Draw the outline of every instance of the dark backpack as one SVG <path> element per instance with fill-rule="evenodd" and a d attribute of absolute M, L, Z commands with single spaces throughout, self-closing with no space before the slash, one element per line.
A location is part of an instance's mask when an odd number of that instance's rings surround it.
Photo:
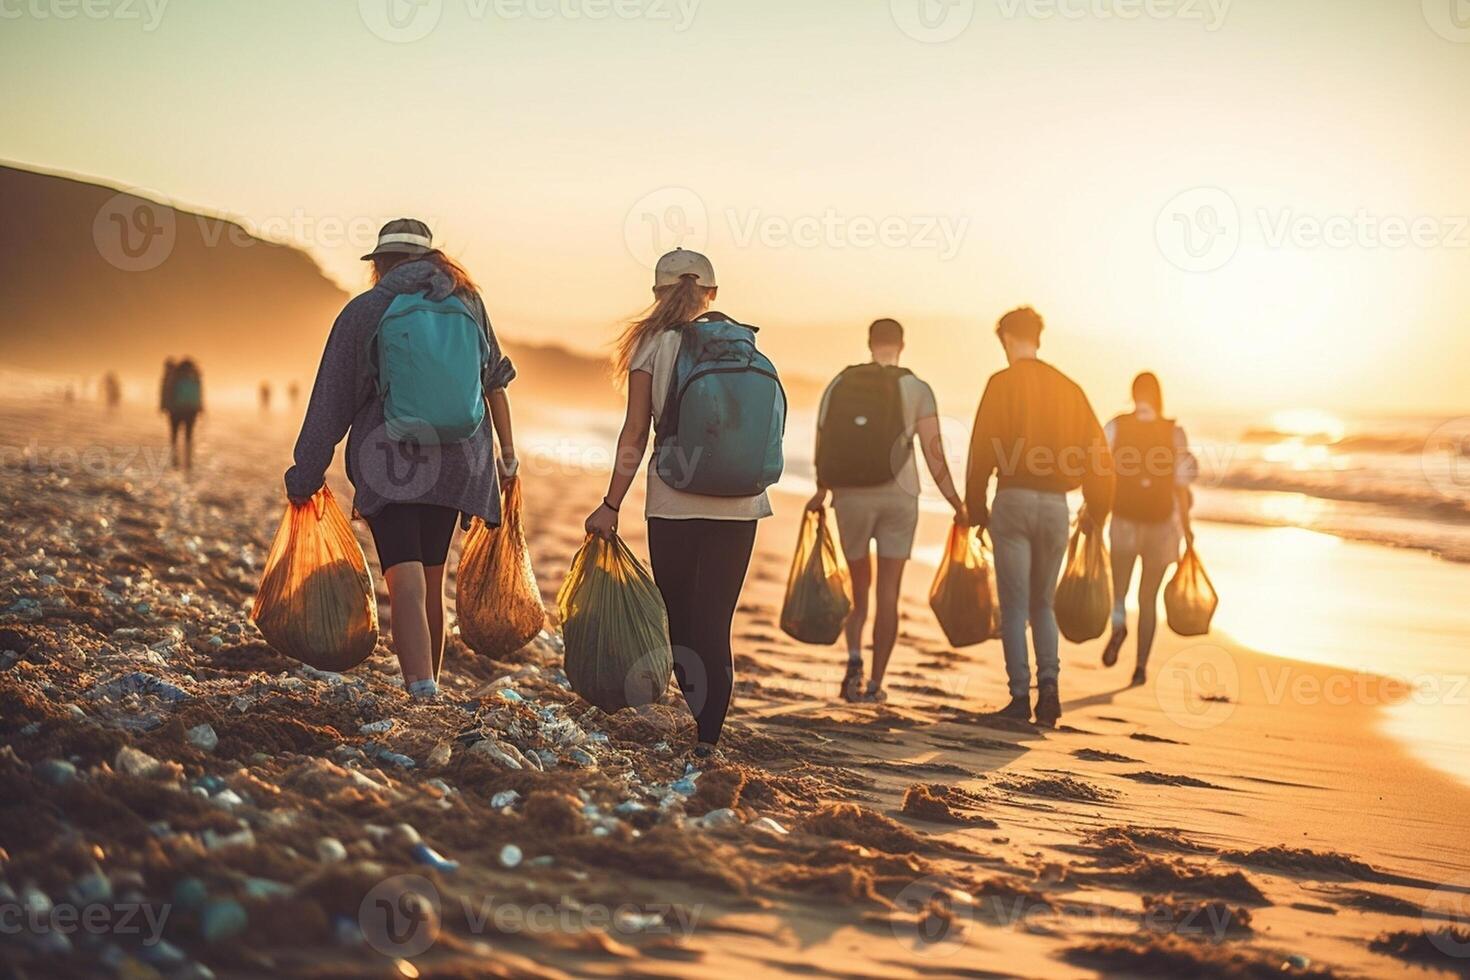
<path fill-rule="evenodd" d="M 1159 523 L 1171 519 L 1175 509 L 1175 475 L 1177 464 L 1174 421 L 1162 419 L 1143 421 L 1132 414 L 1115 419 L 1116 437 L 1113 450 L 1116 478 L 1116 496 L 1114 510 L 1116 516 L 1142 523 Z"/>
<path fill-rule="evenodd" d="M 826 410 L 820 428 L 816 458 L 818 481 L 825 487 L 846 488 L 877 486 L 893 481 L 912 451 L 912 436 L 905 417 L 901 383 L 911 372 L 905 368 L 869 363 L 848 367 L 838 377 L 828 397 Z"/>

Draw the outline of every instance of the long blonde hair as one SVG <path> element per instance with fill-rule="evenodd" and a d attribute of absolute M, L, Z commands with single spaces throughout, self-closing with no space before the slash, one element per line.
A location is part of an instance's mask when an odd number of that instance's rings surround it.
<path fill-rule="evenodd" d="M 714 288 L 699 286 L 696 276 L 686 275 L 676 284 L 654 288 L 655 302 L 641 317 L 630 322 L 615 342 L 613 365 L 616 379 L 626 379 L 634 355 L 645 341 L 668 330 L 681 328 L 706 312 L 715 293 Z"/>

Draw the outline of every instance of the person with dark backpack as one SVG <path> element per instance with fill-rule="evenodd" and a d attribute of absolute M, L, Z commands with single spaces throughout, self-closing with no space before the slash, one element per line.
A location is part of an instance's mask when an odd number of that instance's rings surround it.
<path fill-rule="evenodd" d="M 912 443 L 917 435 L 935 485 L 954 509 L 957 523 L 967 524 L 966 506 L 954 486 L 944 454 L 934 394 L 930 386 L 898 363 L 904 347 L 904 328 L 894 319 L 879 319 L 869 326 L 870 361 L 844 369 L 825 390 L 818 415 L 816 455 L 817 492 L 808 503 L 807 510 L 822 510 L 831 492 L 842 546 L 852 575 L 853 607 L 845 627 L 849 656 L 841 694 L 847 700 L 885 701 L 883 681 L 898 633 L 898 602 L 904 570 L 912 552 L 918 518 L 919 480 Z M 863 683 L 862 639 L 867 620 L 869 591 L 875 586 L 870 551 L 876 542 L 877 564 L 872 675 L 865 689 Z"/>
<path fill-rule="evenodd" d="M 1148 371 L 1136 377 L 1132 386 L 1134 412 L 1116 417 L 1104 427 L 1115 463 L 1116 491 L 1110 535 L 1114 606 L 1112 616 L 1112 632 L 1102 657 L 1105 667 L 1115 665 L 1127 636 L 1125 600 L 1130 587 L 1134 566 L 1140 563 L 1137 657 L 1132 683 L 1138 687 L 1146 682 L 1148 660 L 1157 626 L 1158 595 L 1168 568 L 1179 560 L 1181 539 L 1193 545 L 1193 531 L 1188 517 L 1193 501 L 1190 485 L 1197 476 L 1197 464 L 1182 426 L 1164 416 L 1160 380 Z"/>
<path fill-rule="evenodd" d="M 171 463 L 174 468 L 182 468 L 188 473 L 192 468 L 192 453 L 194 429 L 198 417 L 203 411 L 202 380 L 199 368 L 192 359 L 187 357 L 175 364 L 166 363 L 163 387 L 163 407 L 169 417 L 170 435 Z M 182 434 L 183 450 L 181 455 L 179 443 Z"/>
<path fill-rule="evenodd" d="M 362 258 L 372 263 L 373 288 L 351 300 L 338 317 L 327 341 L 285 484 L 292 504 L 304 504 L 320 490 L 337 445 L 346 436 L 346 471 L 355 489 L 354 509 L 369 525 L 389 592 L 393 643 L 409 695 L 420 700 L 436 700 L 444 646 L 444 571 L 457 522 L 467 528 L 476 515 L 492 528 L 501 525 L 500 479 L 514 480 L 517 470 L 507 386 L 516 375 L 511 360 L 501 352 L 478 291 L 466 270 L 434 246 L 429 228 L 418 220 L 398 219 L 382 227 L 376 249 Z M 491 439 L 499 441 L 498 458 Z"/>
<path fill-rule="evenodd" d="M 757 330 L 710 309 L 719 287 L 709 258 L 681 248 L 660 258 L 655 270 L 652 308 L 625 329 L 616 344 L 614 370 L 627 384 L 627 407 L 607 495 L 586 521 L 586 531 L 610 540 L 616 536 L 622 506 L 654 433 L 645 504 L 652 571 L 667 610 L 675 677 L 697 724 L 694 759 L 707 760 L 715 754 L 733 691 L 732 621 L 752 553 L 758 521 L 772 515 L 767 489 L 782 475 L 786 397 L 775 368 L 756 346 Z"/>

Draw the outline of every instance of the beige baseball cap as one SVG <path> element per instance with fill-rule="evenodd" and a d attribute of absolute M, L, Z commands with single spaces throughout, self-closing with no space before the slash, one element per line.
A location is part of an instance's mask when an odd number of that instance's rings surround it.
<path fill-rule="evenodd" d="M 712 264 L 708 258 L 700 253 L 680 248 L 666 254 L 657 263 L 655 273 L 655 288 L 677 284 L 686 276 L 693 276 L 699 286 L 710 288 L 718 287 Z"/>

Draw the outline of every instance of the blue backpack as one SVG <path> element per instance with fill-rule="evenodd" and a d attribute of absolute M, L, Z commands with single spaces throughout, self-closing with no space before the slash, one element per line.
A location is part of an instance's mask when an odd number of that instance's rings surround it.
<path fill-rule="evenodd" d="M 382 396 L 388 438 L 397 441 L 416 441 L 433 444 L 461 442 L 473 436 L 483 423 L 486 412 L 481 374 L 490 354 L 484 327 L 461 300 L 453 296 L 435 302 L 423 294 L 401 294 L 394 299 L 380 322 L 374 340 L 377 350 L 377 387 Z"/>
<path fill-rule="evenodd" d="M 783 469 L 782 441 L 787 411 L 787 399 L 774 364 L 755 347 L 755 328 L 715 316 L 697 321 L 683 328 L 680 346 L 663 409 L 656 426 L 654 470 L 665 484 L 683 492 L 722 497 L 756 496 L 778 481 Z"/>

